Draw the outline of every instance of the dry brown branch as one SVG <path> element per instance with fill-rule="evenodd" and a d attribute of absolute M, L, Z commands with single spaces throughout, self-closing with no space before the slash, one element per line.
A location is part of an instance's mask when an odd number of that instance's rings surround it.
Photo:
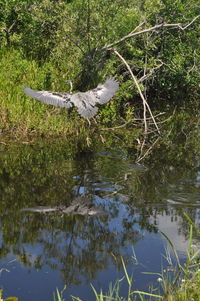
<path fill-rule="evenodd" d="M 141 90 L 137 80 L 132 71 L 130 67 L 124 58 L 120 55 L 118 51 L 114 49 L 109 49 L 112 51 L 121 59 L 127 68 L 130 73 L 131 77 L 132 77 L 135 84 L 137 88 L 141 98 L 143 102 L 143 117 L 145 128 L 144 132 L 147 133 L 147 128 L 148 130 L 147 123 L 146 114 L 146 110 L 147 108 L 153 121 L 158 132 L 160 133 L 160 132 L 154 117 L 148 104 Z"/>
<path fill-rule="evenodd" d="M 162 28 L 170 28 L 174 29 L 178 28 L 182 30 L 184 30 L 193 24 L 200 16 L 200 15 L 198 15 L 190 22 L 186 25 L 184 26 L 180 23 L 168 24 L 162 23 L 164 24 L 156 24 L 155 26 L 139 31 L 135 31 L 140 25 L 135 28 L 132 32 L 127 35 L 123 37 L 119 40 L 112 43 L 104 46 L 101 50 L 103 51 L 113 47 L 125 41 L 126 40 L 138 35 L 140 35 L 144 33 L 155 31 Z"/>
<path fill-rule="evenodd" d="M 143 116 L 145 128 L 145 133 L 147 132 L 147 128 L 146 113 L 146 101 L 142 93 L 138 83 L 130 67 L 124 58 L 120 55 L 118 51 L 114 49 L 111 49 L 111 51 L 113 51 L 123 62 L 126 66 L 128 70 L 136 85 L 140 95 L 143 102 Z"/>

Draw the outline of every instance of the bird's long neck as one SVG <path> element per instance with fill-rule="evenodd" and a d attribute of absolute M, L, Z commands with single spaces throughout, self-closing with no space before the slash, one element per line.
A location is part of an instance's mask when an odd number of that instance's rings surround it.
<path fill-rule="evenodd" d="M 73 84 L 71 80 L 69 80 L 70 88 L 69 94 L 72 94 L 73 88 Z"/>

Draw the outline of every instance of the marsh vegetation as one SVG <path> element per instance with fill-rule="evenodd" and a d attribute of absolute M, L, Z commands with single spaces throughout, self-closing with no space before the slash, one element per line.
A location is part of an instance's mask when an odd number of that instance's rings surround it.
<path fill-rule="evenodd" d="M 0 1 L 0 227 L 0 265 L 4 271 L 0 278 L 4 296 L 16 295 L 21 300 L 52 300 L 53 291 L 58 287 L 55 297 L 68 299 L 76 295 L 75 299 L 90 300 L 96 295 L 96 300 L 111 300 L 100 293 L 108 291 L 109 283 L 126 276 L 126 281 L 122 282 L 121 295 L 117 295 L 119 281 L 116 286 L 114 299 L 126 298 L 130 288 L 131 275 L 133 274 L 134 290 L 155 293 L 148 290 L 149 285 L 155 285 L 158 274 L 169 266 L 166 258 L 161 264 L 160 255 L 166 252 L 160 231 L 168 235 L 180 259 L 180 268 L 191 261 L 195 253 L 188 249 L 188 243 L 191 239 L 186 213 L 195 229 L 199 229 L 200 148 L 199 103 L 199 2 L 179 0 L 152 1 L 108 0 L 30 0 Z M 90 124 L 77 114 L 76 107 L 68 110 L 45 105 L 29 98 L 22 91 L 22 86 L 38 90 L 59 91 L 70 91 L 66 79 L 72 79 L 74 92 L 83 91 L 93 88 L 111 76 L 116 77 L 120 87 L 113 99 L 101 108 Z M 163 300 L 184 300 L 196 297 L 195 293 L 199 290 L 199 270 L 187 274 L 187 281 L 181 283 L 181 294 L 168 290 L 169 295 L 162 295 Z M 107 214 L 92 216 L 59 212 L 58 208 L 72 209 L 74 199 L 81 197 L 82 205 L 89 196 L 92 208 L 99 208 Z M 57 208 L 50 213 L 34 212 L 34 208 Z M 197 233 L 192 234 L 198 247 L 199 241 Z M 133 250 L 138 257 L 138 261 L 133 260 Z M 61 296 L 60 292 L 65 284 L 67 288 Z M 147 277 L 142 272 L 151 272 Z M 146 297 L 140 293 L 140 300 Z M 95 289 L 91 290 L 90 281 Z M 49 283 L 45 287 L 40 284 Z"/>
<path fill-rule="evenodd" d="M 1 2 L 0 11 L 0 22 L 1 26 L 0 37 L 1 46 L 0 51 L 0 120 L 1 132 L 21 137 L 31 134 L 38 136 L 61 135 L 68 136 L 75 135 L 87 137 L 92 137 L 94 131 L 98 131 L 102 127 L 127 126 L 135 129 L 135 125 L 144 132 L 159 131 L 151 116 L 167 110 L 170 105 L 177 108 L 198 106 L 198 79 L 199 75 L 198 40 L 199 17 L 198 12 L 198 0 L 188 2 L 182 1 L 139 1 L 134 3 L 130 0 L 122 1 L 104 1 L 88 0 L 66 1 L 35 1 L 16 0 Z M 108 105 L 101 109 L 96 119 L 97 123 L 88 132 L 88 123 L 78 117 L 75 110 L 68 112 L 66 110 L 51 108 L 31 100 L 22 93 L 21 86 L 27 86 L 39 90 L 46 90 L 67 91 L 66 79 L 73 79 L 74 91 L 85 91 L 111 75 L 115 76 L 120 84 L 120 89 L 115 98 Z M 172 109 L 166 117 L 172 114 Z M 134 138 L 139 135 L 134 133 Z"/>

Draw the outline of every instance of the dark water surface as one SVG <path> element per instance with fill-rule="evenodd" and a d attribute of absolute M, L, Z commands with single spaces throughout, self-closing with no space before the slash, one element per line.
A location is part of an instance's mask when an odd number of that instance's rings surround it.
<path fill-rule="evenodd" d="M 121 256 L 123 256 L 128 272 L 133 275 L 135 289 L 147 290 L 150 284 L 159 285 L 157 281 L 158 275 L 145 275 L 141 272 L 160 272 L 161 268 L 169 265 L 164 258 L 166 241 L 159 231 L 163 231 L 172 241 L 181 259 L 185 259 L 188 240 L 188 225 L 184 217 L 185 211 L 199 227 L 200 213 L 200 158 L 190 158 L 190 154 L 180 163 L 176 160 L 166 161 L 158 157 L 145 164 L 135 164 L 134 158 L 125 151 L 117 150 L 102 150 L 98 152 L 85 152 L 74 154 L 67 144 L 56 143 L 49 141 L 42 145 L 16 145 L 11 147 L 1 144 L 0 150 L 0 284 L 4 292 L 4 297 L 12 295 L 19 296 L 19 300 L 42 301 L 53 300 L 53 293 L 57 286 L 60 290 L 66 285 L 64 296 L 70 301 L 70 295 L 79 297 L 84 301 L 95 300 L 90 283 L 99 291 L 101 287 L 104 292 L 108 291 L 109 283 L 115 282 L 117 278 L 122 278 L 124 274 L 121 262 Z M 68 208 L 78 196 L 83 204 L 88 197 L 92 205 L 106 213 L 94 216 L 82 216 L 78 214 L 66 214 L 62 212 L 42 213 L 21 210 L 25 208 L 34 208 L 40 206 L 50 207 L 61 206 Z M 121 295 L 126 295 L 126 281 L 122 280 Z"/>

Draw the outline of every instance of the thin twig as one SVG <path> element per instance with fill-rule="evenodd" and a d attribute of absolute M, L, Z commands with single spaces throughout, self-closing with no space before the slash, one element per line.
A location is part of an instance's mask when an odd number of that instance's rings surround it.
<path fill-rule="evenodd" d="M 143 156 L 138 158 L 136 161 L 136 163 L 138 163 L 145 158 L 152 149 L 157 142 L 160 138 L 159 136 L 156 140 L 155 142 L 154 140 L 154 142 L 144 154 Z"/>
<path fill-rule="evenodd" d="M 142 143 L 140 150 L 140 156 L 139 157 L 142 155 L 143 149 L 145 145 L 146 139 L 147 136 L 145 135 L 143 140 Z"/>
<path fill-rule="evenodd" d="M 165 112 L 161 112 L 156 115 L 153 117 L 155 118 L 161 115 L 166 114 Z M 134 118 L 134 121 L 141 121 L 144 119 L 138 118 Z M 145 119 L 149 120 L 152 119 L 150 118 L 152 117 L 149 117 Z"/>
<path fill-rule="evenodd" d="M 122 125 L 110 128 L 101 128 L 101 130 L 113 130 L 125 127 L 127 124 L 132 123 L 130 122 L 126 121 L 128 122 L 126 122 L 123 124 Z"/>
<path fill-rule="evenodd" d="M 18 19 L 16 19 L 11 25 L 8 29 L 7 31 L 9 34 L 18 21 Z"/>
<path fill-rule="evenodd" d="M 187 26 L 182 27 L 182 25 L 181 25 L 178 27 L 182 30 L 184 30 L 188 27 L 193 23 L 197 20 L 195 19 L 198 19 L 200 16 L 200 15 L 199 15 L 195 17 L 191 22 L 186 25 Z"/>
<path fill-rule="evenodd" d="M 85 52 L 78 42 L 79 41 L 75 41 L 75 39 L 70 36 L 70 34 L 65 33 L 65 37 L 60 38 L 65 42 L 67 40 L 68 40 L 76 46 L 76 47 L 80 49 L 80 50 L 83 54 L 83 55 L 87 54 Z"/>
<path fill-rule="evenodd" d="M 137 29 L 143 25 L 144 24 L 146 23 L 144 22 L 141 23 L 137 26 L 136 27 L 131 33 L 135 33 Z"/>
<path fill-rule="evenodd" d="M 125 122 L 121 125 L 113 127 L 107 128 L 101 128 L 100 130 L 104 131 L 105 130 L 113 130 L 122 128 L 129 124 L 132 124 L 130 123 L 134 124 L 134 121 L 136 125 L 138 124 L 137 121 L 143 121 L 143 119 L 141 118 L 135 118 L 131 121 L 129 121 Z M 165 114 L 165 112 L 161 112 L 156 115 L 153 117 L 155 118 L 164 114 Z M 166 119 L 164 121 L 160 121 L 156 123 L 158 124 L 163 123 L 170 119 L 171 117 L 170 115 L 170 117 Z M 146 120 L 150 120 L 152 119 L 151 117 L 147 117 Z"/>
<path fill-rule="evenodd" d="M 162 67 L 163 63 L 162 63 L 156 67 L 153 68 L 149 71 L 150 72 L 144 75 L 140 78 L 138 80 L 139 83 L 142 82 L 147 79 L 151 76 L 152 76 L 152 75 L 155 71 L 156 70 Z"/>

